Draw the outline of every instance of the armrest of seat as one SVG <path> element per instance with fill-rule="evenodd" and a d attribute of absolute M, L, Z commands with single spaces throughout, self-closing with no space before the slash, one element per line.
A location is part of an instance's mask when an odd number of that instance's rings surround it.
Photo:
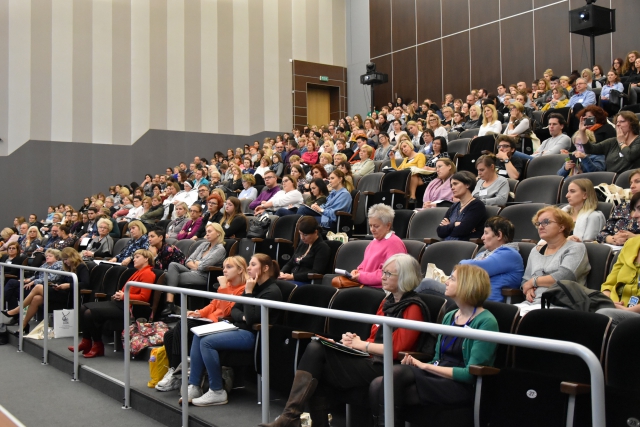
<path fill-rule="evenodd" d="M 307 276 L 309 280 L 323 279 L 324 275 L 322 274 L 312 273 L 308 273 L 308 276 Z"/>
<path fill-rule="evenodd" d="M 334 215 L 338 216 L 347 217 L 352 217 L 352 214 L 348 212 L 344 211 L 338 211 L 334 213 L 336 214 Z"/>
<path fill-rule="evenodd" d="M 492 367 L 479 365 L 470 365 L 469 368 L 469 372 L 471 375 L 480 376 L 484 376 L 495 375 L 499 373 L 500 369 Z"/>
<path fill-rule="evenodd" d="M 252 238 L 251 240 L 256 243 L 264 241 L 264 239 L 262 238 Z"/>
<path fill-rule="evenodd" d="M 222 267 L 212 266 L 211 267 L 207 267 L 207 271 L 211 272 L 215 271 L 218 272 L 222 272 L 223 270 L 223 268 Z"/>
<path fill-rule="evenodd" d="M 474 243 L 479 246 L 483 244 L 483 242 L 481 238 L 472 238 L 474 239 L 469 239 L 469 243 L 470 242 Z"/>
<path fill-rule="evenodd" d="M 400 360 L 401 360 L 407 355 L 411 356 L 418 360 L 422 362 L 427 362 L 431 361 L 432 358 L 427 355 L 426 353 L 416 352 L 412 352 L 406 351 L 408 352 L 398 352 L 399 361 Z"/>
<path fill-rule="evenodd" d="M 365 194 L 363 195 L 372 196 L 376 194 L 377 193 L 370 191 L 365 191 L 361 193 Z"/>
<path fill-rule="evenodd" d="M 315 336 L 315 334 L 310 332 L 302 331 L 292 331 L 292 338 L 300 340 L 303 339 L 309 339 Z"/>
<path fill-rule="evenodd" d="M 139 306 L 150 306 L 150 303 L 148 302 L 137 300 L 130 300 L 130 305 Z"/>
<path fill-rule="evenodd" d="M 561 382 L 561 386 L 560 389 L 562 393 L 575 396 L 580 395 L 586 394 L 590 393 L 591 387 L 589 384 L 576 383 L 570 382 Z"/>
<path fill-rule="evenodd" d="M 259 323 L 252 325 L 252 329 L 255 331 L 260 331 L 261 329 L 261 324 Z M 269 325 L 269 329 L 270 329 L 274 326 L 270 324 Z"/>
<path fill-rule="evenodd" d="M 507 297 L 522 296 L 523 292 L 519 289 L 507 288 L 502 288 L 501 291 L 501 295 Z"/>
<path fill-rule="evenodd" d="M 87 289 L 82 289 L 81 291 L 80 289 L 80 294 L 85 295 L 91 294 L 92 292 L 91 290 Z"/>
<path fill-rule="evenodd" d="M 289 244 L 293 244 L 293 242 L 287 239 L 280 238 L 276 238 L 274 239 L 275 243 L 282 243 Z"/>
<path fill-rule="evenodd" d="M 98 298 L 105 298 L 107 297 L 106 293 L 95 293 L 95 297 Z"/>
<path fill-rule="evenodd" d="M 390 192 L 392 194 L 406 195 L 406 192 L 401 190 L 395 189 L 391 189 Z"/>
<path fill-rule="evenodd" d="M 18 276 L 11 274 L 5 274 L 5 279 L 18 279 Z"/>
<path fill-rule="evenodd" d="M 537 242 L 532 239 L 521 239 L 521 242 L 530 243 L 535 243 Z"/>
<path fill-rule="evenodd" d="M 424 237 L 423 242 L 428 245 L 435 243 L 440 242 L 440 240 L 435 238 L 425 238 Z"/>

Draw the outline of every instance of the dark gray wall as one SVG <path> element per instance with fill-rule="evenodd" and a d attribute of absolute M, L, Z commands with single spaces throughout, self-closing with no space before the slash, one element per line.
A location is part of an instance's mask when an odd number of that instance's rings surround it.
<path fill-rule="evenodd" d="M 243 136 L 157 130 L 150 130 L 132 146 L 89 144 L 30 140 L 9 156 L 0 157 L 0 167 L 5 183 L 0 212 L 0 228 L 11 225 L 15 216 L 27 216 L 31 213 L 36 213 L 40 219 L 45 216 L 48 205 L 63 203 L 72 205 L 76 210 L 81 204 L 84 197 L 101 192 L 106 194 L 110 185 L 142 181 L 146 173 L 164 173 L 167 167 L 172 167 L 183 161 L 189 164 L 196 155 L 210 159 L 215 151 L 226 153 L 227 148 L 234 148 L 258 140 L 262 143 L 263 138 L 275 135 L 275 132 L 264 132 L 250 136 Z"/>

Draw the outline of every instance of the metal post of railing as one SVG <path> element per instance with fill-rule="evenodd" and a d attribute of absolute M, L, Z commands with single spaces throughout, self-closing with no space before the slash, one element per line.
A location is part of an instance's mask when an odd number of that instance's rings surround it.
<path fill-rule="evenodd" d="M 125 337 L 123 345 L 124 357 L 125 379 L 125 392 L 123 409 L 127 409 L 130 408 L 130 339 L 129 333 L 130 327 L 130 319 L 129 306 L 130 302 L 129 291 L 126 289 L 124 296 L 124 335 Z"/>
<path fill-rule="evenodd" d="M 47 366 L 48 362 L 48 328 L 49 324 L 48 320 L 49 316 L 48 306 L 49 308 L 48 299 L 48 274 L 44 273 L 43 290 L 44 314 L 44 327 L 43 350 L 43 360 L 42 364 Z M 31 288 L 35 288 L 35 284 L 34 286 Z"/>
<path fill-rule="evenodd" d="M 269 423 L 270 396 L 269 391 L 270 378 L 269 371 L 269 308 L 263 305 L 261 307 L 261 328 L 260 332 L 261 336 L 261 355 L 262 359 L 261 368 L 262 379 L 261 386 L 262 394 L 261 392 L 262 402 L 262 423 Z"/>
<path fill-rule="evenodd" d="M 79 301 L 79 284 L 77 276 L 74 272 L 70 276 L 72 279 L 73 292 L 74 320 L 74 349 L 77 349 L 79 345 Z M 74 366 L 74 370 L 73 374 L 72 381 L 79 381 L 79 351 L 74 351 L 73 360 Z"/>
<path fill-rule="evenodd" d="M 383 341 L 385 344 L 384 359 L 390 361 L 392 349 L 391 336 L 391 328 L 404 328 L 429 333 L 456 336 L 463 338 L 569 354 L 579 357 L 586 363 L 590 371 L 592 415 L 592 426 L 605 426 L 604 377 L 599 359 L 586 347 L 576 343 L 496 332 L 485 331 L 468 328 L 458 328 L 454 326 L 424 322 L 331 309 L 314 307 L 267 300 L 186 289 L 181 289 L 159 285 L 129 281 L 125 286 L 125 295 L 131 286 L 182 294 L 186 305 L 186 295 L 215 299 L 248 305 L 258 305 L 264 308 L 296 312 L 311 315 L 335 318 L 371 324 L 381 324 L 388 341 Z M 385 381 L 385 410 L 392 420 L 393 408 L 393 401 L 387 398 L 387 384 Z M 268 368 L 263 373 L 263 389 L 268 391 L 269 387 Z M 263 400 L 263 414 L 268 412 L 270 403 L 267 395 Z M 262 352 L 268 352 L 268 340 L 264 339 Z M 392 377 L 392 370 L 388 368 L 384 372 L 387 377 Z M 126 380 L 125 387 L 130 387 L 130 383 Z M 186 356 L 186 349 L 183 353 L 183 361 Z M 268 324 L 260 327 L 268 329 Z M 390 333 L 385 333 L 388 327 Z M 182 336 L 183 342 L 187 336 Z M 388 387 L 393 387 L 391 381 Z M 183 343 L 182 348 L 187 349 Z"/>
<path fill-rule="evenodd" d="M 392 327 L 386 324 L 383 324 L 383 369 L 385 418 L 385 426 L 394 426 L 394 404 L 393 381 L 393 354 Z"/>
<path fill-rule="evenodd" d="M 23 347 L 23 339 L 24 317 L 24 310 L 23 306 L 24 302 L 24 269 L 20 269 L 20 274 L 19 299 L 19 332 L 18 353 L 23 351 L 22 345 Z"/>
<path fill-rule="evenodd" d="M 189 413 L 188 409 L 189 405 L 188 398 L 188 381 L 189 365 L 187 355 L 189 354 L 188 349 L 188 331 L 187 314 L 188 298 L 187 294 L 183 293 L 181 295 L 181 315 L 180 319 L 181 325 L 181 352 L 182 374 L 181 391 L 182 389 L 182 427 L 188 427 L 189 423 L 188 421 Z M 169 359 L 172 355 L 168 355 Z"/>
<path fill-rule="evenodd" d="M 1 265 L 0 266 L 0 309 L 5 309 L 4 295 L 5 275 L 5 267 Z"/>

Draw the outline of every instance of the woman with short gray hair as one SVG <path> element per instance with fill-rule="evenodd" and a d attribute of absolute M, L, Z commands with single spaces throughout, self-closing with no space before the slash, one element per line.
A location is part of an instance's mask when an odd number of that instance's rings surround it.
<path fill-rule="evenodd" d="M 368 219 L 370 231 L 374 238 L 365 250 L 363 261 L 356 269 L 350 272 L 351 278 L 340 276 L 333 278 L 332 285 L 338 288 L 360 286 L 364 285 L 376 288 L 382 288 L 382 275 L 383 265 L 387 259 L 396 254 L 406 254 L 407 250 L 402 240 L 391 231 L 395 213 L 391 207 L 383 204 L 376 204 L 371 207 L 368 212 Z"/>

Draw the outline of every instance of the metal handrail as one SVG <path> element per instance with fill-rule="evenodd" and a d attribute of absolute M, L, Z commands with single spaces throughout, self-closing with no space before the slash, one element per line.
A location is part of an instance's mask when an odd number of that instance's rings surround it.
<path fill-rule="evenodd" d="M 223 294 L 137 282 L 127 282 L 125 286 L 125 308 L 129 303 L 129 288 L 133 286 L 155 290 L 181 294 L 181 307 L 187 308 L 187 295 L 244 304 L 261 306 L 262 399 L 262 423 L 269 423 L 269 334 L 268 309 L 275 309 L 373 324 L 381 324 L 383 328 L 384 369 L 385 425 L 393 425 L 394 419 L 392 339 L 392 328 L 402 328 L 497 343 L 538 349 L 574 355 L 584 360 L 590 370 L 592 411 L 592 425 L 596 427 L 605 426 L 604 377 L 600 361 L 589 349 L 580 344 L 563 341 L 457 327 L 453 326 L 338 310 Z M 182 378 L 182 426 L 188 426 L 188 385 L 186 372 L 187 360 L 187 309 L 182 309 L 181 314 L 181 344 L 183 373 Z M 130 357 L 125 356 L 130 352 L 130 339 L 124 339 L 125 359 L 125 408 L 130 408 Z M 129 312 L 124 310 L 125 331 L 129 330 L 130 319 Z"/>
<path fill-rule="evenodd" d="M 18 352 L 22 352 L 23 337 L 24 315 L 23 307 L 24 297 L 23 289 L 24 287 L 24 271 L 44 272 L 71 277 L 73 284 L 74 330 L 74 348 L 78 347 L 78 302 L 79 298 L 78 279 L 76 274 L 70 272 L 53 270 L 40 267 L 33 267 L 4 263 L 0 263 L 0 307 L 4 307 L 4 298 L 5 268 L 13 268 L 20 269 L 20 280 L 19 305 L 20 309 L 19 316 L 19 331 Z M 44 366 L 48 364 L 48 329 L 49 325 L 48 306 L 48 275 L 45 273 L 43 286 L 44 320 L 43 362 Z M 78 369 L 79 365 L 78 352 L 74 351 L 73 363 L 74 365 L 72 381 L 78 381 Z"/>

